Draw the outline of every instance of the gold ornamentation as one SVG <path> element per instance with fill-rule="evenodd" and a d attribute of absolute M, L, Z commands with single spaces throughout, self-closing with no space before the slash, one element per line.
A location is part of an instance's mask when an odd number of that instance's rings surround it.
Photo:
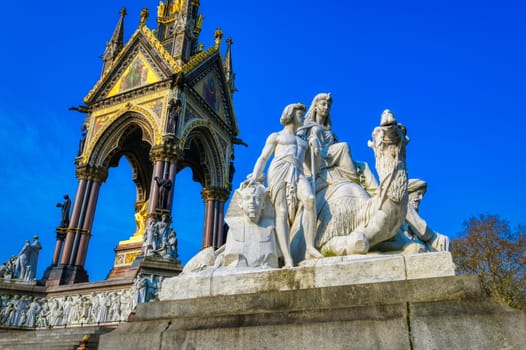
<path fill-rule="evenodd" d="M 108 175 L 108 171 L 105 167 L 86 165 L 81 165 L 76 168 L 76 175 L 78 179 L 92 180 L 99 183 L 103 183 L 107 179 Z"/>
<path fill-rule="evenodd" d="M 83 101 L 88 105 L 97 91 L 109 75 L 118 64 L 121 64 L 120 60 L 124 54 L 135 41 L 138 35 L 144 35 L 157 52 L 168 64 L 173 73 L 178 73 L 182 71 L 181 66 L 176 61 L 171 54 L 167 52 L 163 45 L 159 41 L 145 25 L 136 30 L 136 31 L 128 42 L 115 58 L 109 68 L 104 72 L 99 80 L 84 99 Z"/>
<path fill-rule="evenodd" d="M 214 34 L 215 42 L 216 46 L 219 47 L 223 36 L 223 33 L 221 29 L 219 28 L 217 28 Z"/>
<path fill-rule="evenodd" d="M 183 0 L 174 0 L 170 7 L 170 15 L 179 13 L 182 7 Z"/>
<path fill-rule="evenodd" d="M 140 251 L 138 252 L 134 252 L 126 254 L 125 263 L 127 265 L 131 265 L 133 263 L 137 256 L 139 256 L 141 252 Z"/>
<path fill-rule="evenodd" d="M 189 61 L 181 67 L 181 71 L 185 73 L 189 72 L 202 62 L 213 54 L 218 51 L 218 47 L 217 46 L 213 46 L 208 49 L 204 51 L 202 51 L 190 57 Z"/>
<path fill-rule="evenodd" d="M 138 236 L 142 237 L 146 227 L 146 221 L 148 217 L 147 214 L 149 201 L 148 200 L 143 203 L 143 204 L 139 210 L 135 213 L 135 219 L 137 227 L 137 229 L 133 236 Z"/>
<path fill-rule="evenodd" d="M 153 146 L 150 152 L 150 158 L 153 163 L 160 161 L 164 161 L 172 163 L 176 163 L 180 159 L 183 157 L 183 153 L 179 147 L 172 142 L 168 141 L 160 145 Z"/>
<path fill-rule="evenodd" d="M 165 5 L 161 0 L 158 6 L 158 10 L 157 14 L 158 18 L 160 18 L 164 16 L 165 6 Z"/>
<path fill-rule="evenodd" d="M 147 8 L 146 7 L 142 9 L 140 15 L 140 27 L 144 27 L 149 16 L 149 12 Z"/>
<path fill-rule="evenodd" d="M 215 187 L 210 187 L 208 188 L 204 188 L 201 192 L 202 197 L 205 202 L 211 201 L 215 200 L 223 202 L 227 201 L 230 195 L 230 190 L 225 188 Z"/>

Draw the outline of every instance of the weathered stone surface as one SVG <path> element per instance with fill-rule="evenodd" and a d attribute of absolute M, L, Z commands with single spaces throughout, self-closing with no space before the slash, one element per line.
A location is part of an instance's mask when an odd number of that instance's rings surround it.
<path fill-rule="evenodd" d="M 432 253 L 427 253 L 404 255 L 404 257 L 406 268 L 407 279 L 428 278 L 446 276 L 450 276 L 455 274 L 455 268 L 450 252 L 434 252 Z"/>
<path fill-rule="evenodd" d="M 101 327 L 94 326 L 92 327 L 53 328 L 48 329 L 26 330 L 4 329 L 0 328 L 0 350 L 25 350 L 30 349 L 34 350 L 69 349 L 76 349 L 83 337 L 87 335 L 89 338 L 87 346 L 91 350 L 97 350 L 99 338 L 100 334 L 106 334 L 115 328 L 100 326 Z"/>
<path fill-rule="evenodd" d="M 240 269 L 211 268 L 198 273 L 185 274 L 164 280 L 160 295 L 160 300 L 174 300 L 210 296 L 242 294 L 276 290 L 281 291 L 369 283 L 406 280 L 411 279 L 450 276 L 454 275 L 454 265 L 449 252 L 427 253 L 412 255 L 366 255 L 340 256 L 327 258 L 306 260 L 298 268 L 276 269 L 238 268 Z"/>
<path fill-rule="evenodd" d="M 526 313 L 512 309 L 495 301 L 481 300 L 468 300 L 466 301 L 451 301 L 439 303 L 426 303 L 410 304 L 410 320 L 414 349 L 470 349 L 474 350 L 485 349 L 526 349 Z"/>
<path fill-rule="evenodd" d="M 522 349 L 526 326 L 526 314 L 498 303 L 484 294 L 476 276 L 452 276 L 445 277 L 314 288 L 302 288 L 281 291 L 273 290 L 234 295 L 222 295 L 180 300 L 170 300 L 138 305 L 135 322 L 120 325 L 114 332 L 101 337 L 99 349 L 274 349 L 278 348 L 295 349 L 516 349 Z"/>

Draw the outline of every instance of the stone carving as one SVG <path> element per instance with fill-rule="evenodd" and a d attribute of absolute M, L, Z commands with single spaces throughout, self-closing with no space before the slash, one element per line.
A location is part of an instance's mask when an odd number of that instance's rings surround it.
<path fill-rule="evenodd" d="M 226 221 L 229 227 L 227 243 L 216 251 L 212 248 L 204 249 L 187 263 L 182 273 L 198 272 L 208 267 L 276 267 L 275 259 L 265 260 L 272 255 L 259 236 L 274 237 L 270 234 L 274 229 L 285 268 L 307 259 L 335 255 L 364 254 L 370 251 L 391 251 L 396 244 L 397 250 L 403 252 L 448 251 L 450 244 L 448 238 L 431 230 L 417 212 L 425 190 L 425 182 L 412 179 L 408 186 L 406 163 L 406 146 L 409 141 L 405 126 L 399 123 L 392 112 L 386 109 L 381 116 L 379 126 L 374 129 L 368 146 L 374 150 L 375 166 L 380 182 L 376 179 L 367 162 L 353 160 L 348 144 L 339 140 L 333 131 L 330 113 L 333 98 L 327 93 L 316 94 L 303 122 L 305 107 L 300 103 L 288 105 L 282 113 L 281 122 L 284 127 L 281 131 L 273 133 L 269 136 L 252 172 L 235 193 L 227 212 Z M 263 170 L 272 157 L 267 174 L 269 199 L 263 199 L 265 191 Z M 265 201 L 269 202 L 267 206 L 262 205 Z"/>
<path fill-rule="evenodd" d="M 28 306 L 25 325 L 27 327 L 34 328 L 37 324 L 37 316 L 41 308 L 37 298 L 35 297 L 34 299 L 33 297 L 31 302 Z"/>
<path fill-rule="evenodd" d="M 53 297 L 42 297 L 16 294 L 12 295 L 0 294 L 0 327 L 23 327 L 34 328 L 57 327 L 81 325 L 92 325 L 125 321 L 137 304 L 158 299 L 158 293 L 164 277 L 156 275 L 146 275 L 140 274 L 135 280 L 134 285 L 129 288 L 123 289 Z"/>
<path fill-rule="evenodd" d="M 305 108 L 303 104 L 298 103 L 286 106 L 279 122 L 285 127 L 280 131 L 271 134 L 267 139 L 263 150 L 254 167 L 253 173 L 249 177 L 249 183 L 255 183 L 260 178 L 265 167 L 271 156 L 273 157 L 268 170 L 268 183 L 271 200 L 276 211 L 275 224 L 279 246 L 283 256 L 285 267 L 292 267 L 293 263 L 289 245 L 290 239 L 290 226 L 296 215 L 299 201 L 303 206 L 303 212 L 300 220 L 306 239 L 307 256 L 321 257 L 320 253 L 314 248 L 315 218 L 315 199 L 312 186 L 304 176 L 302 166 L 308 144 L 295 134 L 297 130 L 302 124 Z"/>
<path fill-rule="evenodd" d="M 132 299 L 132 303 L 131 307 L 133 311 L 137 304 L 143 303 L 158 299 L 158 291 L 163 280 L 162 276 L 158 276 L 152 275 L 148 276 L 143 274 L 139 274 L 135 279 L 131 291 Z"/>
<path fill-rule="evenodd" d="M 143 239 L 142 252 L 144 256 L 155 256 L 170 259 L 176 259 L 178 256 L 177 247 L 178 245 L 176 231 L 169 225 L 169 215 L 163 214 L 160 221 L 153 219 L 149 222 L 147 227 L 143 235 Z"/>
<path fill-rule="evenodd" d="M 5 262 L 0 265 L 0 278 L 9 279 L 16 278 L 17 276 L 17 265 L 18 257 L 16 256 L 12 256 L 9 260 Z"/>
<path fill-rule="evenodd" d="M 18 255 L 17 267 L 18 267 L 17 271 L 17 275 L 16 277 L 22 280 L 29 280 L 30 273 L 31 267 L 31 262 L 30 262 L 32 251 L 30 241 L 26 240 L 21 250 Z"/>
<path fill-rule="evenodd" d="M 228 267 L 264 267 L 277 268 L 279 251 L 276 241 L 276 235 L 274 223 L 274 211 L 267 191 L 262 183 L 245 181 L 235 192 L 225 218 L 226 222 L 230 228 L 221 258 L 217 265 Z"/>
<path fill-rule="evenodd" d="M 13 256 L 7 261 L 0 265 L 0 278 L 7 279 L 17 279 L 23 281 L 34 281 L 36 278 L 37 265 L 39 253 L 42 248 L 38 236 L 33 236 L 33 244 L 27 239 L 17 256 Z"/>
<path fill-rule="evenodd" d="M 431 251 L 450 251 L 450 241 L 448 237 L 442 234 L 436 232 L 429 228 L 425 220 L 421 218 L 418 212 L 420 204 L 427 189 L 427 183 L 420 179 L 410 179 L 408 182 L 408 188 L 409 198 L 406 218 L 396 236 L 389 240 L 383 242 L 376 246 L 374 250 L 383 251 L 400 251 L 404 253 L 419 253 Z"/>
<path fill-rule="evenodd" d="M 317 122 L 306 122 L 304 128 L 300 128 L 300 133 L 304 133 L 307 138 L 312 139 L 315 166 L 308 164 L 316 173 L 317 230 L 315 244 L 317 248 L 327 255 L 363 254 L 368 252 L 370 247 L 393 237 L 397 232 L 406 215 L 408 198 L 407 193 L 407 173 L 405 163 L 405 147 L 408 141 L 405 127 L 397 122 L 390 110 L 383 111 L 380 124 L 373 132 L 373 140 L 368 144 L 374 150 L 376 159 L 376 168 L 381 181 L 379 186 L 367 166 L 351 160 L 347 144 L 338 142 L 333 132 L 328 112 L 332 100 L 329 94 L 319 94 L 314 99 L 309 111 L 315 111 L 315 117 L 308 117 Z M 301 226 L 295 225 L 292 230 L 294 234 L 292 245 L 296 263 L 304 259 L 305 245 Z M 356 164 L 360 164 L 361 170 L 357 170 Z M 325 118 L 319 117 L 320 112 Z"/>
<path fill-rule="evenodd" d="M 66 193 L 64 196 L 64 202 L 62 203 L 57 203 L 56 206 L 62 208 L 61 215 L 61 222 L 59 226 L 61 228 L 67 228 L 69 225 L 69 217 L 70 211 L 71 201 L 68 195 Z"/>
<path fill-rule="evenodd" d="M 144 233 L 143 235 L 143 239 L 142 252 L 144 256 L 150 256 L 154 254 L 153 252 L 159 247 L 157 247 L 158 237 L 158 233 L 155 226 L 155 220 L 151 220 L 146 228 Z"/>
<path fill-rule="evenodd" d="M 30 266 L 29 275 L 29 280 L 35 280 L 36 278 L 37 266 L 39 253 L 42 248 L 42 247 L 39 241 L 39 237 L 35 235 L 34 237 L 33 235 L 33 241 L 31 245 Z"/>

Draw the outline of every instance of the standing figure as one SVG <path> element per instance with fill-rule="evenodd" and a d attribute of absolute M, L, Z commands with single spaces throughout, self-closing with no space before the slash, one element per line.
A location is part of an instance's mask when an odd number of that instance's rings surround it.
<path fill-rule="evenodd" d="M 168 201 L 170 191 L 172 187 L 172 181 L 168 178 L 161 178 L 157 176 L 154 179 L 156 182 L 159 188 L 159 192 L 158 207 L 162 209 L 166 209 Z"/>
<path fill-rule="evenodd" d="M 162 241 L 163 237 L 168 237 L 169 234 L 172 229 L 169 224 L 169 217 L 166 213 L 161 216 L 161 221 L 156 221 L 155 226 L 158 236 L 158 242 L 157 246 L 160 246 L 160 242 Z"/>
<path fill-rule="evenodd" d="M 32 250 L 31 245 L 29 240 L 25 240 L 24 245 L 18 255 L 17 265 L 18 269 L 17 278 L 23 280 L 29 280 L 30 275 L 31 263 L 30 258 L 31 260 Z"/>
<path fill-rule="evenodd" d="M 285 267 L 293 267 L 293 262 L 290 251 L 290 228 L 298 207 L 298 200 L 302 202 L 303 206 L 302 224 L 304 231 L 307 251 L 306 256 L 311 258 L 322 256 L 314 247 L 315 231 L 315 197 L 311 185 L 303 175 L 302 166 L 304 160 L 307 143 L 296 135 L 297 128 L 302 125 L 305 106 L 300 103 L 286 105 L 279 122 L 284 126 L 283 130 L 269 134 L 262 152 L 255 165 L 253 172 L 249 177 L 249 184 L 257 183 L 269 159 L 273 156 L 267 175 L 270 196 L 276 212 L 276 234 L 284 259 Z"/>
<path fill-rule="evenodd" d="M 176 100 L 172 99 L 169 103 L 168 110 L 168 115 L 167 132 L 170 134 L 175 134 L 177 130 L 177 126 L 180 112 L 181 112 L 182 104 L 180 100 Z"/>
<path fill-rule="evenodd" d="M 67 228 L 69 225 L 69 215 L 71 203 L 71 201 L 68 195 L 66 193 L 64 196 L 64 202 L 62 203 L 58 203 L 57 202 L 56 207 L 62 207 L 61 222 L 59 227 L 63 228 Z"/>
<path fill-rule="evenodd" d="M 42 248 L 42 247 L 39 241 L 39 237 L 35 235 L 34 237 L 33 235 L 33 241 L 31 245 L 30 267 L 29 275 L 29 279 L 31 280 L 35 280 L 36 278 L 37 266 L 39 253 Z"/>
<path fill-rule="evenodd" d="M 155 225 L 156 221 L 152 219 L 149 223 L 145 230 L 143 237 L 142 252 L 144 256 L 148 256 L 152 255 L 154 250 L 158 249 L 158 238 L 159 234 Z"/>
<path fill-rule="evenodd" d="M 37 298 L 36 297 L 32 299 L 32 300 L 28 307 L 26 320 L 25 322 L 25 326 L 33 328 L 37 325 L 37 316 L 41 308 Z"/>

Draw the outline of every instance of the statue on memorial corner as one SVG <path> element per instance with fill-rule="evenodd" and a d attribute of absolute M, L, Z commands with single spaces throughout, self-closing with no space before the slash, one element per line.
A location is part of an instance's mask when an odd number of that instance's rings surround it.
<path fill-rule="evenodd" d="M 178 257 L 177 246 L 178 245 L 176 231 L 171 227 L 168 214 L 163 214 L 160 220 L 151 219 L 149 222 L 143 235 L 142 255 L 147 256 L 155 256 L 167 259 L 175 259 Z"/>
<path fill-rule="evenodd" d="M 9 279 L 16 278 L 17 274 L 17 265 L 18 257 L 16 256 L 12 256 L 9 260 L 5 262 L 0 265 L 0 278 Z"/>
<path fill-rule="evenodd" d="M 158 249 L 158 239 L 159 235 L 156 226 L 156 222 L 153 218 L 148 224 L 144 232 L 143 237 L 142 254 L 145 256 L 149 256 L 153 255 L 153 252 Z"/>
<path fill-rule="evenodd" d="M 405 164 L 405 148 L 408 140 L 405 127 L 397 122 L 391 111 L 385 110 L 382 115 L 380 125 L 373 130 L 373 140 L 368 144 L 375 152 L 376 168 L 381 180 L 380 186 L 366 164 L 352 161 L 347 144 L 339 142 L 332 131 L 332 125 L 328 112 L 332 99 L 330 94 L 317 94 L 309 111 L 313 111 L 314 117 L 306 117 L 316 121 L 306 121 L 304 126 L 299 129 L 299 134 L 309 141 L 311 157 L 306 157 L 305 168 L 312 170 L 316 177 L 316 195 L 317 231 L 314 245 L 326 255 L 366 254 L 371 247 L 395 236 L 406 215 L 408 198 L 407 193 L 407 172 Z M 295 262 L 303 261 L 305 255 L 305 244 L 302 232 L 302 227 L 295 222 L 291 231 L 293 235 L 291 246 Z"/>
<path fill-rule="evenodd" d="M 61 222 L 59 226 L 61 228 L 67 228 L 69 225 L 69 215 L 70 211 L 71 201 L 68 195 L 66 193 L 63 198 L 64 198 L 64 202 L 62 203 L 57 203 L 56 206 L 62 208 L 61 215 Z"/>
<path fill-rule="evenodd" d="M 18 255 L 17 266 L 17 270 L 16 277 L 21 280 L 29 280 L 30 275 L 31 263 L 30 259 L 31 259 L 32 250 L 31 245 L 29 240 L 25 240 L 25 242 L 21 250 Z"/>
<path fill-rule="evenodd" d="M 419 212 L 420 204 L 427 189 L 427 183 L 420 179 L 408 179 L 408 188 L 409 198 L 406 218 L 396 236 L 389 240 L 383 242 L 374 247 L 373 250 L 386 252 L 393 251 L 398 251 L 409 254 L 438 251 L 450 251 L 450 241 L 448 236 L 436 232 L 429 228 L 425 220 L 420 217 Z"/>
<path fill-rule="evenodd" d="M 278 241 L 284 259 L 285 267 L 290 267 L 294 265 L 290 252 L 290 228 L 294 218 L 298 216 L 305 236 L 306 248 L 306 258 L 322 257 L 314 246 L 316 213 L 315 212 L 315 196 L 312 185 L 304 176 L 302 167 L 305 157 L 305 152 L 308 146 L 307 142 L 296 135 L 297 130 L 303 123 L 305 107 L 301 102 L 286 106 L 280 119 L 283 129 L 268 136 L 260 156 L 256 162 L 253 172 L 249 177 L 249 184 L 257 182 L 270 158 L 273 157 L 267 173 L 267 178 L 270 195 L 276 214 L 275 222 Z M 298 214 L 298 200 L 304 209 Z"/>
<path fill-rule="evenodd" d="M 29 280 L 35 280 L 36 278 L 37 266 L 38 261 L 39 253 L 42 248 L 42 246 L 40 243 L 39 238 L 37 235 L 33 236 L 33 241 L 31 244 L 30 266 L 29 275 Z"/>

